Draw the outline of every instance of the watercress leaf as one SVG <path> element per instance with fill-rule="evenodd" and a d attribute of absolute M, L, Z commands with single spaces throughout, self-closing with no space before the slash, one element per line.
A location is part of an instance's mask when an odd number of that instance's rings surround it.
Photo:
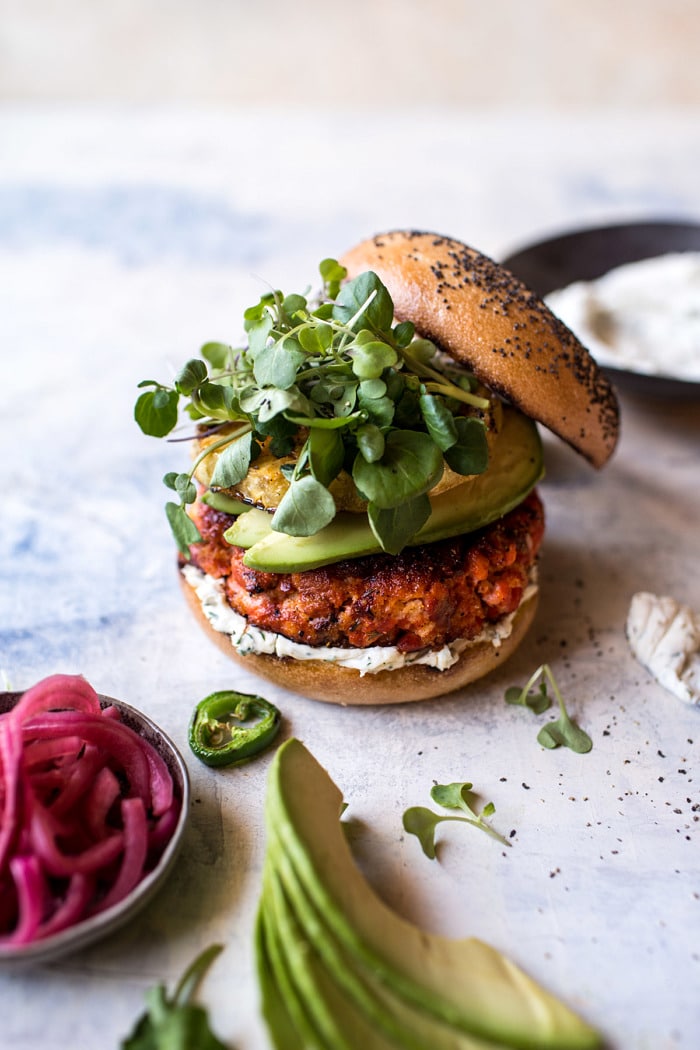
<path fill-rule="evenodd" d="M 398 428 L 413 428 L 420 417 L 420 394 L 418 389 L 413 386 L 411 381 L 412 377 L 406 376 L 404 382 L 404 386 L 400 396 L 394 406 L 394 425 Z"/>
<path fill-rule="evenodd" d="M 176 476 L 174 484 L 174 489 L 180 496 L 182 502 L 186 504 L 190 504 L 194 502 L 196 498 L 197 491 L 191 475 L 186 473 L 181 473 Z"/>
<path fill-rule="evenodd" d="M 402 372 L 395 368 L 389 368 L 382 378 L 387 387 L 387 396 L 395 403 L 399 402 L 406 386 L 406 377 Z"/>
<path fill-rule="evenodd" d="M 380 378 L 385 368 L 393 366 L 397 361 L 397 355 L 395 350 L 387 344 L 378 340 L 353 345 L 348 351 L 352 361 L 352 370 L 355 375 L 362 380 L 370 380 Z"/>
<path fill-rule="evenodd" d="M 201 384 L 198 393 L 199 403 L 209 416 L 226 420 L 233 418 L 237 415 L 235 400 L 235 393 L 231 387 L 220 383 L 207 381 Z"/>
<path fill-rule="evenodd" d="M 167 502 L 165 510 L 170 526 L 180 551 L 185 558 L 189 558 L 189 545 L 201 542 L 202 538 L 197 527 L 187 513 L 182 505 L 171 502 Z"/>
<path fill-rule="evenodd" d="M 430 394 L 422 394 L 419 399 L 420 411 L 428 432 L 437 446 L 444 452 L 456 443 L 458 439 L 458 432 L 454 416 L 445 403 L 443 398 Z"/>
<path fill-rule="evenodd" d="M 375 400 L 385 397 L 387 392 L 387 386 L 385 382 L 379 378 L 363 380 L 359 385 L 359 396 L 362 401 Z"/>
<path fill-rule="evenodd" d="M 319 271 L 325 287 L 325 293 L 328 298 L 335 299 L 338 294 L 341 283 L 347 275 L 347 271 L 337 260 L 330 258 L 322 260 L 319 266 Z"/>
<path fill-rule="evenodd" d="M 193 482 L 190 474 L 184 473 L 169 472 L 163 478 L 163 482 L 168 488 L 177 492 L 180 496 L 183 503 L 193 503 L 196 498 L 196 488 Z"/>
<path fill-rule="evenodd" d="M 264 349 L 266 345 L 273 327 L 273 319 L 266 310 L 259 318 L 251 318 L 246 321 L 245 327 L 248 334 L 249 346 L 249 353 L 254 360 L 258 353 Z"/>
<path fill-rule="evenodd" d="M 333 311 L 333 302 L 323 302 L 312 312 L 312 316 L 321 320 L 328 321 L 332 319 Z"/>
<path fill-rule="evenodd" d="M 257 421 L 255 432 L 259 438 L 270 437 L 269 449 L 274 456 L 281 457 L 288 455 L 292 452 L 296 444 L 296 437 L 298 428 L 296 424 L 288 420 L 283 415 L 278 415 L 265 422 Z"/>
<path fill-rule="evenodd" d="M 372 502 L 368 503 L 368 517 L 371 528 L 383 550 L 391 554 L 398 554 L 412 539 L 429 518 L 431 511 L 430 500 L 426 494 L 422 494 L 396 508 L 386 509 L 377 508 Z"/>
<path fill-rule="evenodd" d="M 344 444 L 338 429 L 326 429 L 319 427 L 312 427 L 309 431 L 309 435 L 307 443 L 309 467 L 314 478 L 326 488 L 340 471 L 344 461 Z"/>
<path fill-rule="evenodd" d="M 285 412 L 307 416 L 314 416 L 313 406 L 303 394 L 295 386 L 286 390 L 270 387 L 265 388 L 262 392 L 263 396 L 260 402 L 258 410 L 258 420 L 260 424 L 265 424 L 274 417 Z"/>
<path fill-rule="evenodd" d="M 305 359 L 305 355 L 295 338 L 288 337 L 280 339 L 265 346 L 257 352 L 254 362 L 254 374 L 256 382 L 262 387 L 274 387 L 283 390 L 288 390 L 295 384 L 298 367 Z"/>
<path fill-rule="evenodd" d="M 415 806 L 407 809 L 403 815 L 403 826 L 405 831 L 416 836 L 425 855 L 430 859 L 435 859 L 436 855 L 435 842 L 435 834 L 436 828 L 443 818 L 426 807 Z"/>
<path fill-rule="evenodd" d="M 377 275 L 372 272 L 365 272 L 343 285 L 337 296 L 333 311 L 333 317 L 356 331 L 369 327 L 376 333 L 390 333 L 393 320 L 394 309 L 391 296 Z"/>
<path fill-rule="evenodd" d="M 313 535 L 328 524 L 334 518 L 336 511 L 334 499 L 328 489 L 311 475 L 306 476 L 293 480 L 274 513 L 271 524 L 274 530 L 293 536 L 308 536 Z"/>
<path fill-rule="evenodd" d="M 384 452 L 385 446 L 385 440 L 381 429 L 372 423 L 367 423 L 357 428 L 355 435 L 359 452 L 367 462 L 372 463 L 380 460 Z"/>
<path fill-rule="evenodd" d="M 363 392 L 363 388 L 364 384 L 360 384 L 358 392 L 358 403 L 361 409 L 366 413 L 367 421 L 370 422 L 383 429 L 389 428 L 394 420 L 395 409 L 395 405 L 389 396 L 385 396 L 378 398 L 370 397 L 366 397 Z"/>
<path fill-rule="evenodd" d="M 215 370 L 220 371 L 230 366 L 233 351 L 229 345 L 214 341 L 212 341 L 203 345 L 200 350 L 201 356 L 212 365 Z"/>
<path fill-rule="evenodd" d="M 179 393 L 188 396 L 207 378 L 207 368 L 205 362 L 199 359 L 190 359 L 183 367 L 178 374 L 175 380 L 175 387 Z"/>
<path fill-rule="evenodd" d="M 307 304 L 307 300 L 304 296 L 294 293 L 285 296 L 282 305 L 282 310 L 288 317 L 293 318 L 295 314 L 300 314 L 305 311 Z"/>
<path fill-rule="evenodd" d="M 346 418 L 353 414 L 357 403 L 357 394 L 358 386 L 357 382 L 349 382 L 340 386 L 336 386 L 331 401 L 333 408 L 334 415 Z"/>
<path fill-rule="evenodd" d="M 439 479 L 443 471 L 442 455 L 428 435 L 417 431 L 398 430 L 389 432 L 385 440 L 385 451 L 380 461 L 369 463 L 359 453 L 354 461 L 352 471 L 356 485 L 378 509 L 390 509 L 408 501 L 430 489 Z"/>
<path fill-rule="evenodd" d="M 410 346 L 411 355 L 419 361 L 424 364 L 431 362 L 436 353 L 436 346 L 431 340 L 420 337 L 413 340 Z"/>
<path fill-rule="evenodd" d="M 298 339 L 301 346 L 307 353 L 314 354 L 323 354 L 328 350 L 332 343 L 333 339 L 333 330 L 331 326 L 327 324 L 311 324 L 300 329 L 298 335 Z"/>
<path fill-rule="evenodd" d="M 415 333 L 415 327 L 413 323 L 409 321 L 405 321 L 396 325 L 393 331 L 394 340 L 399 347 L 404 348 L 408 346 L 413 338 Z"/>
<path fill-rule="evenodd" d="M 166 436 L 177 425 L 179 395 L 177 391 L 159 387 L 153 390 L 148 390 L 139 396 L 136 402 L 134 410 L 134 418 L 144 434 L 160 438 Z"/>
<path fill-rule="evenodd" d="M 233 440 L 219 452 L 211 478 L 211 486 L 215 488 L 229 488 L 238 484 L 246 476 L 252 460 L 259 454 L 260 448 L 252 432 L 248 431 L 241 436 Z"/>
<path fill-rule="evenodd" d="M 254 386 L 246 386 L 239 391 L 238 400 L 241 411 L 249 415 L 254 415 L 269 393 Z"/>
<path fill-rule="evenodd" d="M 472 417 L 459 416 L 454 419 L 457 431 L 457 441 L 444 452 L 445 459 L 452 470 L 461 475 L 470 475 L 479 474 L 485 471 L 488 465 L 488 447 L 485 427 L 482 421 Z"/>
<path fill-rule="evenodd" d="M 347 427 L 352 420 L 359 420 L 363 418 L 361 413 L 356 412 L 351 415 L 344 417 L 335 417 L 315 416 L 311 417 L 299 416 L 289 412 L 286 417 L 298 426 L 306 427 L 323 430 L 340 430 Z"/>

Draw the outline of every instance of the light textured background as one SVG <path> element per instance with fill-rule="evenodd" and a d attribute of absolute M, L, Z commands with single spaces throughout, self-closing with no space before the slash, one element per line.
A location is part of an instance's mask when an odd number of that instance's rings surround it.
<path fill-rule="evenodd" d="M 186 450 L 143 438 L 131 418 L 138 380 L 167 377 L 206 339 L 239 337 L 241 313 L 267 281 L 297 289 L 313 279 L 316 261 L 379 229 L 405 225 L 447 231 L 498 257 L 526 241 L 565 227 L 636 218 L 700 216 L 700 85 L 697 70 L 700 6 L 694 2 L 508 2 L 488 6 L 455 0 L 334 3 L 203 0 L 0 0 L 0 448 L 5 493 L 0 508 L 0 678 L 21 689 L 49 671 L 81 671 L 104 693 L 122 697 L 157 719 L 186 754 L 186 720 L 196 699 L 233 681 L 233 666 L 193 624 L 176 584 L 160 480 Z M 556 442 L 547 440 L 547 532 L 541 608 L 532 635 L 506 669 L 463 695 L 393 710 L 343 710 L 270 689 L 285 714 L 285 733 L 303 737 L 342 787 L 363 829 L 356 842 L 361 862 L 379 891 L 405 916 L 446 933 L 473 933 L 502 948 L 603 1030 L 612 1050 L 695 1050 L 700 1045 L 697 763 L 700 714 L 666 693 L 633 661 L 624 639 L 624 617 L 631 592 L 644 586 L 699 604 L 697 406 L 648 403 L 625 397 L 621 450 L 599 477 Z M 0 1048 L 18 1050 L 114 1049 L 142 1007 L 144 990 L 158 979 L 173 982 L 197 949 L 218 938 L 227 946 L 201 991 L 217 1031 L 236 1050 L 270 1050 L 260 1023 L 250 939 L 264 847 L 262 812 L 268 757 L 224 777 L 191 762 L 194 801 L 185 852 L 169 884 L 140 920 L 73 959 L 26 973 L 0 972 Z M 403 807 L 426 802 L 432 780 L 467 778 L 496 804 L 498 829 L 518 831 L 510 851 L 479 835 L 445 835 L 440 863 L 430 864 L 400 830 Z M 536 745 L 537 720 L 503 703 L 503 690 L 548 659 L 596 746 L 589 756 L 544 751 Z M 254 676 L 237 672 L 239 688 L 261 688 Z"/>
<path fill-rule="evenodd" d="M 395 108 L 435 105 L 451 108 L 517 104 L 573 108 L 590 106 L 642 108 L 658 104 L 693 105 L 700 103 L 697 49 L 700 38 L 700 4 L 695 0 L 506 0 L 488 5 L 479 0 L 357 0 L 343 4 L 322 0 L 101 0 L 0 0 L 0 100 L 160 103 L 253 104 L 374 109 L 379 105 Z"/>

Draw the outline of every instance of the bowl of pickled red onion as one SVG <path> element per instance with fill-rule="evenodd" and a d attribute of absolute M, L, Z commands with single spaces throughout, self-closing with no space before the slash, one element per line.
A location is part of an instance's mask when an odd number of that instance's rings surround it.
<path fill-rule="evenodd" d="M 57 674 L 46 678 L 23 693 L 0 693 L 0 965 L 47 961 L 84 947 L 123 924 L 148 903 L 170 872 L 181 844 L 189 809 L 189 778 L 183 758 L 164 732 L 140 711 L 121 701 L 99 695 L 82 676 Z"/>

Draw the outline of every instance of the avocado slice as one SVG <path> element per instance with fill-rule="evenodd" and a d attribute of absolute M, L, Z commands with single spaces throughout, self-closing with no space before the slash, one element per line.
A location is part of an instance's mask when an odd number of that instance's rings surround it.
<path fill-rule="evenodd" d="M 258 971 L 262 969 L 263 1009 L 270 1033 L 274 1039 L 276 1050 L 296 1050 L 297 1045 L 305 1050 L 326 1050 L 326 1045 L 316 1030 L 310 1015 L 307 1005 L 297 991 L 281 946 L 276 925 L 272 918 L 264 887 L 258 913 L 258 946 L 266 953 L 258 958 Z M 282 1023 L 286 1020 L 290 1031 L 286 1034 Z"/>
<path fill-rule="evenodd" d="M 272 870 L 268 867 L 263 888 L 263 904 L 280 953 L 280 963 L 285 966 L 288 983 L 288 994 L 296 996 L 303 1005 L 314 1035 L 322 1046 L 338 1050 L 400 1050 L 401 1045 L 386 1039 L 380 1030 L 346 998 L 330 972 L 308 942 L 281 884 Z"/>
<path fill-rule="evenodd" d="M 254 928 L 256 966 L 261 996 L 261 1004 L 262 1014 L 274 1046 L 275 1050 L 305 1050 L 305 1046 L 295 1027 L 273 972 L 262 904 L 258 910 Z"/>
<path fill-rule="evenodd" d="M 323 974 L 332 974 L 337 987 L 334 991 L 336 1011 L 342 1002 L 347 1013 L 361 1013 L 375 1031 L 381 1031 L 390 1042 L 406 1050 L 486 1050 L 504 1050 L 503 1044 L 483 1040 L 455 1028 L 400 996 L 384 981 L 378 980 L 375 972 L 367 969 L 353 954 L 346 952 L 313 904 L 298 880 L 288 857 L 275 841 L 274 832 L 268 850 L 268 868 L 274 869 L 270 879 L 278 878 L 294 912 L 297 929 L 296 936 L 305 940 L 308 966 L 321 967 Z"/>
<path fill-rule="evenodd" d="M 233 515 L 240 515 L 249 511 L 251 506 L 223 492 L 207 489 L 202 497 L 202 501 L 214 509 Z"/>
<path fill-rule="evenodd" d="M 226 541 L 232 545 L 244 548 L 250 548 L 270 535 L 272 530 L 270 523 L 272 515 L 260 508 L 247 508 L 245 513 L 240 515 L 224 534 Z"/>
<path fill-rule="evenodd" d="M 541 441 L 535 423 L 514 409 L 505 407 L 502 429 L 495 443 L 487 471 L 454 488 L 441 493 L 431 499 L 432 511 L 430 517 L 411 542 L 415 546 L 474 531 L 498 519 L 518 505 L 543 476 L 543 458 Z M 249 511 L 225 534 L 228 542 L 247 548 L 243 564 L 258 570 L 281 573 L 303 571 L 342 560 L 380 552 L 381 548 L 365 514 L 339 512 L 330 524 L 313 536 L 294 537 L 271 530 L 271 516 L 262 511 L 264 518 L 251 519 L 255 511 Z"/>
<path fill-rule="evenodd" d="M 296 877 L 346 953 L 356 958 L 392 991 L 425 1012 L 474 1036 L 523 1050 L 591 1050 L 601 1045 L 598 1033 L 499 952 L 477 939 L 452 940 L 424 932 L 401 918 L 375 894 L 355 864 L 340 825 L 342 795 L 332 780 L 301 742 L 292 737 L 278 749 L 271 765 L 266 807 L 268 827 L 294 867 Z"/>

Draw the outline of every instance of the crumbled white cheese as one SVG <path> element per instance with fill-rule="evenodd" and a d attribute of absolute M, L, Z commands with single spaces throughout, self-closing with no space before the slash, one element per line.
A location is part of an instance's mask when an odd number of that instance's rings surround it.
<path fill-rule="evenodd" d="M 671 597 L 665 596 L 660 597 L 646 592 L 641 592 L 634 595 L 631 601 L 626 626 L 626 632 L 630 647 L 636 658 L 649 670 L 659 683 L 680 699 L 691 704 L 700 704 L 700 615 Z"/>
<path fill-rule="evenodd" d="M 487 627 L 473 640 L 460 639 L 450 643 L 437 650 L 422 650 L 405 654 L 393 646 L 360 648 L 310 646 L 295 642 L 277 633 L 256 627 L 232 609 L 226 600 L 222 581 L 205 574 L 193 565 L 185 565 L 182 570 L 183 576 L 196 593 L 205 615 L 214 629 L 230 636 L 232 644 L 240 654 L 261 653 L 303 660 L 318 660 L 331 661 L 341 666 L 358 670 L 362 675 L 397 669 L 412 664 L 423 664 L 444 671 L 458 661 L 462 652 L 471 645 L 487 641 L 497 647 L 511 634 L 514 613 Z M 523 602 L 533 596 L 537 589 L 535 570 L 523 596 Z"/>
<path fill-rule="evenodd" d="M 601 364 L 651 375 L 664 375 L 689 381 L 700 382 L 700 252 L 678 252 L 627 264 L 613 269 L 595 281 L 578 281 L 547 296 L 546 301 L 552 310 L 579 338 Z"/>

